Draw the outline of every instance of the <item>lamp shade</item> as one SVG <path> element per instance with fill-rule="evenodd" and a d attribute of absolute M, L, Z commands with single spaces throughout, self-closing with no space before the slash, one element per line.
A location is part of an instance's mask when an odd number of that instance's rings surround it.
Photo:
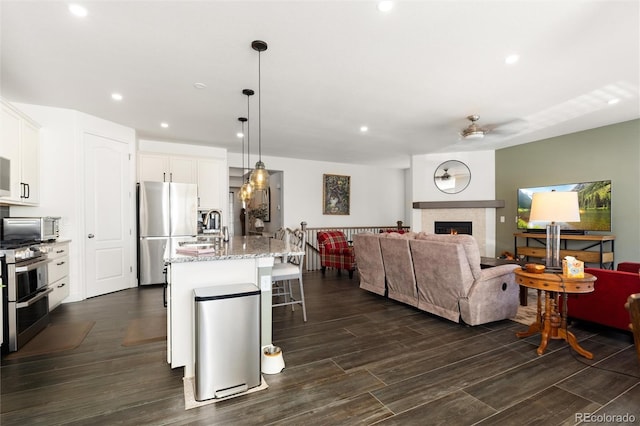
<path fill-rule="evenodd" d="M 577 192 L 562 192 L 552 191 L 550 192 L 538 192 L 533 194 L 531 209 L 529 220 L 534 221 L 561 222 L 580 222 L 580 216 Z"/>
<path fill-rule="evenodd" d="M 255 166 L 255 168 L 252 172 L 250 178 L 251 184 L 256 191 L 265 190 L 269 187 L 269 174 L 266 169 L 264 164 L 262 161 L 258 161 Z"/>
<path fill-rule="evenodd" d="M 247 179 L 246 183 L 243 184 L 239 192 L 239 196 L 242 202 L 248 202 L 253 196 L 253 188 L 251 184 Z"/>

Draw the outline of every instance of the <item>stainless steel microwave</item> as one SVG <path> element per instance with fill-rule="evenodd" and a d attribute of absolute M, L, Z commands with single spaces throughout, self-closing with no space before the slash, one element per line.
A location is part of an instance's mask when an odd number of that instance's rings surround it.
<path fill-rule="evenodd" d="M 5 241 L 28 240 L 37 240 L 44 241 L 57 240 L 59 237 L 59 227 L 60 217 L 3 217 L 2 238 Z"/>

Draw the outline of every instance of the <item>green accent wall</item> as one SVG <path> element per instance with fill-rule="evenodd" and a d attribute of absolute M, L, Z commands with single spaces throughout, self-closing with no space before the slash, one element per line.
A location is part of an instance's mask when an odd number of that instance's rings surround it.
<path fill-rule="evenodd" d="M 515 220 L 516 215 L 517 189 L 523 187 L 531 187 L 588 181 L 612 180 L 612 232 L 595 234 L 615 234 L 615 263 L 626 261 L 640 262 L 640 120 L 633 120 L 617 124 L 497 150 L 495 166 L 496 188 L 496 199 L 505 200 L 505 208 L 496 210 L 496 254 L 515 251 L 513 233 L 517 231 Z M 505 216 L 505 223 L 500 222 L 500 216 Z"/>

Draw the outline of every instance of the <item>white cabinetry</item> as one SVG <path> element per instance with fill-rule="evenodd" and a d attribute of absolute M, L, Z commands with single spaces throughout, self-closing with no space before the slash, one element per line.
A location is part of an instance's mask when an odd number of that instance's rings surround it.
<path fill-rule="evenodd" d="M 11 195 L 0 197 L 0 201 L 10 204 L 29 205 L 38 205 L 40 187 L 39 180 L 40 158 L 39 126 L 28 117 L 5 102 L 2 103 L 0 122 L 0 156 L 11 159 Z"/>
<path fill-rule="evenodd" d="M 174 182 L 183 183 L 194 183 L 198 185 L 198 208 L 203 209 L 218 209 L 225 212 L 228 194 L 228 176 L 226 160 L 219 158 L 203 158 L 184 156 L 178 156 L 159 153 L 138 152 L 138 181 Z"/>
<path fill-rule="evenodd" d="M 226 162 L 218 159 L 198 159 L 197 164 L 198 187 L 199 207 L 203 209 L 215 209 L 226 210 L 225 202 L 228 192 Z"/>
<path fill-rule="evenodd" d="M 179 183 L 197 183 L 197 159 L 195 158 L 176 156 L 170 156 L 161 154 L 149 153 L 138 153 L 138 181 L 174 182 Z"/>
<path fill-rule="evenodd" d="M 69 273 L 69 243 L 67 242 L 52 244 L 49 249 L 48 256 L 51 261 L 48 265 L 47 271 L 49 284 L 49 288 L 54 289 L 49 295 L 49 311 L 54 309 L 70 294 Z"/>

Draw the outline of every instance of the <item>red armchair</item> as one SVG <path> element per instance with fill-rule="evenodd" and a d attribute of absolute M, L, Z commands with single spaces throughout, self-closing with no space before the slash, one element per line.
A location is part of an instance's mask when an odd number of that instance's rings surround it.
<path fill-rule="evenodd" d="M 339 272 L 343 269 L 348 270 L 350 278 L 353 278 L 353 274 L 356 265 L 353 247 L 349 245 L 343 232 L 339 231 L 318 231 L 317 238 L 321 261 L 321 269 L 323 276 L 327 267 L 337 268 Z"/>
<path fill-rule="evenodd" d="M 633 273 L 620 270 L 620 266 L 626 267 L 621 262 L 617 271 L 592 268 L 585 268 L 585 272 L 593 275 L 597 278 L 594 292 L 582 294 L 568 294 L 568 318 L 583 320 L 628 331 L 630 322 L 629 313 L 625 308 L 628 297 L 632 294 L 640 292 L 640 275 L 637 268 Z"/>

